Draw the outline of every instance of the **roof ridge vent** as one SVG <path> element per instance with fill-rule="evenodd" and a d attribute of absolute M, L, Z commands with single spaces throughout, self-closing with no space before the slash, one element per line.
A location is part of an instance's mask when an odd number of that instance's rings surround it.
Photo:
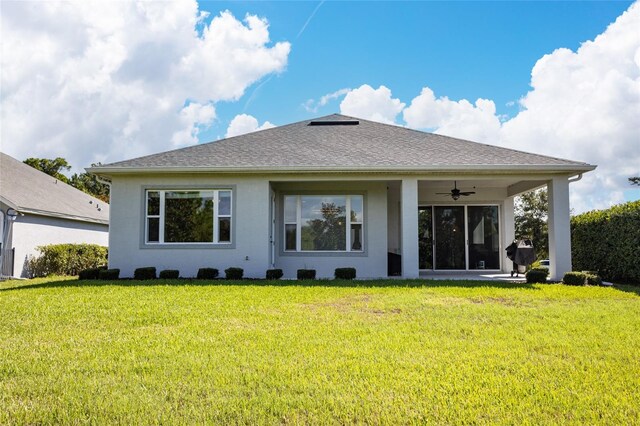
<path fill-rule="evenodd" d="M 359 120 L 314 120 L 309 122 L 308 126 L 342 126 L 359 125 Z"/>

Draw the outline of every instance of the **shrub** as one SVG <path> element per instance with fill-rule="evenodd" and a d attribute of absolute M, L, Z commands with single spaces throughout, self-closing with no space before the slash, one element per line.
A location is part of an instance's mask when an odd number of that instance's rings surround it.
<path fill-rule="evenodd" d="M 527 271 L 526 275 L 526 283 L 546 283 L 548 274 L 549 274 L 549 270 L 545 268 L 534 268 Z"/>
<path fill-rule="evenodd" d="M 594 285 L 601 286 L 602 284 L 602 278 L 595 274 L 586 274 L 586 284 L 589 285 Z"/>
<path fill-rule="evenodd" d="M 86 268 L 88 269 L 81 270 L 79 273 L 79 279 L 82 280 L 93 280 L 98 279 L 100 268 Z"/>
<path fill-rule="evenodd" d="M 270 269 L 266 271 L 266 279 L 269 280 L 277 280 L 283 277 L 283 270 L 281 269 Z"/>
<path fill-rule="evenodd" d="M 334 274 L 335 278 L 338 279 L 351 280 L 356 278 L 356 269 L 352 267 L 348 267 L 346 268 L 336 268 Z"/>
<path fill-rule="evenodd" d="M 37 247 L 39 255 L 29 259 L 27 263 L 27 272 L 30 277 L 43 277 L 51 275 L 78 275 L 81 271 L 92 268 L 96 268 L 107 263 L 108 248 L 95 244 L 54 244 Z"/>
<path fill-rule="evenodd" d="M 120 269 L 115 268 L 113 269 L 99 269 L 98 275 L 98 279 L 103 280 L 117 280 L 119 279 Z"/>
<path fill-rule="evenodd" d="M 618 281 L 632 283 L 640 283 L 640 263 L 632 260 L 638 258 L 637 251 L 640 239 L 640 200 L 614 206 L 606 210 L 586 212 L 571 218 L 572 250 L 572 260 L 574 268 L 578 270 L 596 270 L 598 275 L 608 281 Z"/>
<path fill-rule="evenodd" d="M 156 279 L 156 268 L 154 267 L 142 267 L 144 268 L 139 268 L 135 269 L 134 274 L 134 279 L 139 280 L 145 280 Z"/>
<path fill-rule="evenodd" d="M 297 279 L 299 280 L 303 280 L 308 279 L 312 280 L 316 278 L 316 270 L 314 269 L 298 269 L 297 272 Z"/>
<path fill-rule="evenodd" d="M 159 274 L 159 278 L 164 279 L 175 279 L 179 278 L 179 270 L 161 270 Z"/>
<path fill-rule="evenodd" d="M 198 271 L 196 279 L 214 279 L 218 277 L 219 273 L 218 269 L 214 268 L 200 268 Z"/>
<path fill-rule="evenodd" d="M 575 272 L 566 272 L 563 278 L 563 283 L 569 285 L 579 285 L 581 286 L 586 284 L 587 274 L 586 274 L 582 272 L 577 272 L 573 271 Z"/>
<path fill-rule="evenodd" d="M 242 268 L 236 267 L 232 267 L 225 269 L 225 278 L 229 280 L 240 280 L 243 278 L 243 274 L 244 272 Z"/>

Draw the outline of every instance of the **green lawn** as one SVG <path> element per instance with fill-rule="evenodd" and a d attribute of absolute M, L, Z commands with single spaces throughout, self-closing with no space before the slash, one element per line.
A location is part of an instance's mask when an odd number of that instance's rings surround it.
<path fill-rule="evenodd" d="M 459 282 L 315 282 L 311 285 L 297 285 L 293 282 L 202 283 L 185 281 L 119 282 L 64 281 L 59 279 L 0 282 L 0 424 L 86 423 L 161 424 L 210 423 L 235 424 L 365 423 L 370 424 L 427 423 L 640 424 L 640 289 Z"/>

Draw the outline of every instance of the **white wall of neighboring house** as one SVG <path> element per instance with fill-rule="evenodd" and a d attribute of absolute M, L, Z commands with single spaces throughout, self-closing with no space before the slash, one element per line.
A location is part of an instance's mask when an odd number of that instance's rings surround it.
<path fill-rule="evenodd" d="M 18 216 L 13 224 L 11 245 L 15 249 L 14 258 L 14 276 L 25 277 L 26 273 L 24 266 L 29 256 L 38 256 L 37 247 L 51 244 L 74 243 L 81 243 L 98 244 L 104 246 L 108 246 L 108 225 L 44 216 L 26 214 Z"/>

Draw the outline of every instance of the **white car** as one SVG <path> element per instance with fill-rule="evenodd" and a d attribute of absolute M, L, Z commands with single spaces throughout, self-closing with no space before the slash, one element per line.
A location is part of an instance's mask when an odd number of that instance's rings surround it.
<path fill-rule="evenodd" d="M 546 268 L 548 269 L 550 265 L 550 261 L 547 259 L 543 260 L 542 259 L 539 263 L 541 268 Z"/>

